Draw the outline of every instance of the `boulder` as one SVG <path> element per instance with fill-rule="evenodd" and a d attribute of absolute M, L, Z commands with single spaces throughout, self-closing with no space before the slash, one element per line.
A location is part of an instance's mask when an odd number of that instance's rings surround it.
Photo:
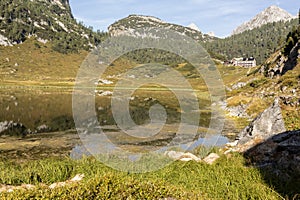
<path fill-rule="evenodd" d="M 271 174 L 272 176 L 277 177 L 282 181 L 300 181 L 299 177 L 300 177 L 300 130 L 295 130 L 281 133 L 272 137 L 265 141 L 251 148 L 244 153 L 245 157 L 253 163 L 258 167 Z"/>
<path fill-rule="evenodd" d="M 279 99 L 275 99 L 274 103 L 267 109 L 260 114 L 243 130 L 239 134 L 236 139 L 238 140 L 237 145 L 240 146 L 240 151 L 243 152 L 256 145 L 257 144 L 262 142 L 273 136 L 286 131 L 284 121 L 281 113 L 281 109 L 279 103 Z"/>
<path fill-rule="evenodd" d="M 45 124 L 41 125 L 36 128 L 36 132 L 39 133 L 44 133 L 52 131 L 51 130 L 51 128 Z"/>
<path fill-rule="evenodd" d="M 212 164 L 221 157 L 219 155 L 215 153 L 212 153 L 210 154 L 202 160 L 204 161 L 204 162 L 211 165 Z"/>
<path fill-rule="evenodd" d="M 200 162 L 201 160 L 200 158 L 191 153 L 178 152 L 174 151 L 166 151 L 164 154 L 170 158 L 176 160 L 187 162 L 188 161 L 193 161 Z"/>
<path fill-rule="evenodd" d="M 4 135 L 15 136 L 23 136 L 27 134 L 27 129 L 23 124 L 14 122 L 12 121 L 3 121 L 5 122 L 0 122 L 0 136 Z"/>

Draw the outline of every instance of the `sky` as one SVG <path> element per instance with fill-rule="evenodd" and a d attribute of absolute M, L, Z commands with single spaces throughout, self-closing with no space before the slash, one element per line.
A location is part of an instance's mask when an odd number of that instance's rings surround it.
<path fill-rule="evenodd" d="M 74 16 L 78 21 L 82 21 L 86 26 L 92 26 L 96 30 L 107 31 L 107 27 L 118 20 L 126 17 L 131 14 L 137 14 L 154 16 L 159 18 L 164 21 L 181 25 L 186 26 L 192 23 L 196 24 L 203 33 L 214 32 L 217 37 L 228 37 L 235 28 L 244 22 L 249 20 L 257 14 L 272 5 L 276 5 L 287 11 L 293 15 L 298 15 L 298 11 L 300 7 L 300 0 L 184 0 L 103 0 L 70 0 L 71 8 Z"/>

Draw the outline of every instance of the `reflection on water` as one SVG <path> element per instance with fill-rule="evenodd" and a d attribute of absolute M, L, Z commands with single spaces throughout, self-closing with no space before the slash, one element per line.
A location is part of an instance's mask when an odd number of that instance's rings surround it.
<path fill-rule="evenodd" d="M 167 95 L 161 91 L 152 91 L 147 93 L 138 93 L 134 94 L 130 101 L 130 114 L 136 124 L 145 126 L 142 132 L 139 128 L 134 128 L 129 131 L 131 133 L 129 136 L 123 133 L 115 124 L 110 105 L 112 99 L 108 96 L 96 96 L 96 101 L 95 110 L 97 114 L 97 119 L 106 137 L 106 140 L 100 140 L 92 137 L 80 138 L 81 142 L 78 141 L 76 145 L 72 142 L 73 146 L 67 145 L 63 144 L 61 148 L 71 152 L 71 158 L 78 159 L 85 155 L 96 154 L 105 150 L 106 154 L 115 150 L 132 152 L 130 159 L 134 160 L 140 157 L 133 152 L 151 152 L 149 151 L 161 152 L 165 151 L 176 146 L 184 150 L 192 150 L 197 147 L 202 145 L 207 146 L 221 146 L 228 142 L 228 139 L 219 132 L 215 133 L 208 133 L 207 129 L 210 122 L 210 115 L 209 101 L 201 100 L 200 112 L 193 112 L 192 115 L 200 115 L 200 127 L 190 126 L 186 123 L 181 130 L 179 125 L 181 112 L 178 108 L 178 101 L 174 100 L 170 94 Z M 26 128 L 30 129 L 34 132 L 37 128 L 44 125 L 48 127 L 47 131 L 60 131 L 61 135 L 66 130 L 75 128 L 72 111 L 72 90 L 61 90 L 45 88 L 41 89 L 15 89 L 0 89 L 0 122 L 5 121 L 12 121 L 24 124 Z M 157 104 L 161 104 L 166 109 L 167 117 L 166 121 L 168 123 L 161 128 L 161 124 L 157 127 L 149 126 L 149 108 Z M 39 146 L 35 146 L 35 150 L 42 153 L 46 148 L 39 150 Z M 188 134 L 197 128 L 196 135 Z M 24 152 L 30 153 L 31 149 L 24 149 Z M 55 140 L 59 139 L 60 135 L 56 133 Z M 61 136 L 61 140 L 68 140 L 67 137 Z M 59 147 L 58 145 L 54 152 L 57 153 Z M 43 139 L 43 134 L 38 136 Z M 154 132 L 159 134 L 149 134 Z M 190 102 L 186 101 L 187 106 Z"/>
<path fill-rule="evenodd" d="M 155 136 L 152 136 L 148 138 L 144 137 L 140 138 L 136 138 L 129 136 L 121 130 L 111 132 L 107 132 L 99 134 L 91 134 L 81 135 L 82 144 L 74 146 L 70 155 L 72 159 L 80 159 L 85 156 L 110 155 L 127 155 L 129 159 L 133 161 L 139 158 L 142 154 L 146 154 L 152 152 L 163 153 L 172 149 L 180 149 L 183 151 L 192 151 L 200 146 L 208 147 L 223 146 L 230 141 L 225 137 L 219 134 L 218 135 L 204 134 L 205 137 L 201 137 L 195 140 L 195 135 L 191 134 L 188 134 L 188 130 L 185 134 L 169 134 L 173 127 L 176 127 L 175 123 L 174 125 L 168 125 L 166 129 L 161 133 Z"/>
<path fill-rule="evenodd" d="M 12 121 L 21 123 L 31 130 L 36 130 L 38 126 L 47 125 L 52 131 L 65 130 L 76 128 L 73 121 L 72 102 L 72 90 L 61 90 L 45 88 L 41 89 L 15 88 L 5 89 L 1 88 L 0 91 L 0 121 Z M 168 91 L 152 91 L 145 93 L 145 92 L 134 94 L 130 101 L 130 114 L 134 122 L 139 125 L 149 123 L 149 111 L 152 106 L 157 104 L 165 107 L 167 115 L 166 123 L 175 123 L 180 121 L 181 110 L 178 108 L 179 106 L 178 102 L 175 97 L 168 93 Z M 116 123 L 113 116 L 111 106 L 111 96 L 100 96 L 96 95 L 95 100 L 95 109 L 100 125 L 113 125 Z M 200 106 L 201 111 L 200 124 L 202 126 L 207 126 L 209 123 L 210 112 L 206 108 L 210 102 L 202 99 Z M 194 115 L 198 115 L 200 114 L 195 112 Z M 187 106 L 190 102 L 186 101 Z"/>
<path fill-rule="evenodd" d="M 69 156 L 73 159 L 80 159 L 86 156 L 94 156 L 102 152 L 101 149 L 109 149 L 113 151 L 115 147 L 112 145 L 108 145 L 102 146 L 96 143 L 88 143 L 84 145 L 76 145 L 72 150 Z M 220 135 L 214 135 L 207 138 L 199 138 L 198 140 L 191 144 L 183 144 L 178 147 L 181 149 L 188 149 L 188 151 L 192 151 L 195 149 L 200 146 L 213 147 L 221 147 L 225 145 L 225 144 L 229 142 L 228 138 Z M 130 160 L 134 161 L 134 160 L 139 158 L 141 156 L 138 154 L 134 154 L 134 152 L 133 151 L 131 156 L 130 154 Z M 158 153 L 162 153 L 171 149 L 171 148 L 164 147 L 157 151 Z M 145 148 L 147 147 L 142 147 Z M 97 154 L 92 154 L 95 153 Z"/>
<path fill-rule="evenodd" d="M 21 89 L 12 88 L 8 89 L 0 89 L 0 121 L 12 121 L 16 122 L 21 123 L 29 129 L 34 130 L 38 127 L 42 125 L 46 125 L 51 127 L 52 131 L 62 130 L 66 130 L 74 127 L 74 123 L 72 119 L 72 100 L 71 91 L 61 91 L 49 89 Z"/>

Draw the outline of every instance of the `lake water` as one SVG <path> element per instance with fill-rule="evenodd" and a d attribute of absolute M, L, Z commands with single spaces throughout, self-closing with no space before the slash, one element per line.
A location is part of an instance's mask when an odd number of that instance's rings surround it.
<path fill-rule="evenodd" d="M 178 108 L 178 104 L 169 94 L 163 95 L 161 91 L 154 91 L 147 93 L 143 92 L 134 94 L 130 102 L 130 114 L 134 122 L 139 125 L 151 125 L 149 115 L 149 110 L 152 105 L 161 104 L 166 108 L 167 117 L 166 124 L 159 130 L 155 130 L 156 127 L 150 126 L 144 130 L 145 136 L 141 133 L 140 129 L 132 129 L 130 134 L 135 134 L 136 138 L 128 135 L 116 125 L 111 108 L 111 96 L 96 95 L 94 108 L 99 125 L 101 129 L 98 134 L 105 134 L 111 143 L 111 147 L 106 141 L 98 141 L 97 146 L 93 142 L 85 141 L 82 137 L 82 132 L 79 136 L 64 137 L 63 134 L 70 134 L 69 130 L 73 130 L 72 134 L 76 134 L 72 108 L 72 88 L 49 88 L 41 87 L 35 88 L 29 87 L 11 88 L 0 88 L 0 122 L 5 121 L 12 121 L 22 123 L 25 127 L 33 132 L 38 131 L 38 127 L 47 127 L 46 132 L 56 132 L 52 135 L 41 133 L 36 135 L 34 134 L 18 140 L 14 142 L 24 141 L 31 138 L 31 141 L 39 141 L 43 140 L 46 145 L 46 141 L 42 137 L 54 139 L 59 139 L 61 133 L 61 140 L 66 140 L 66 143 L 62 142 L 61 148 L 70 152 L 71 157 L 76 159 L 90 154 L 86 149 L 90 149 L 100 148 L 105 146 L 106 150 L 115 146 L 123 148 L 133 152 L 138 151 L 158 151 L 169 145 L 172 141 L 176 145 L 184 149 L 193 149 L 201 145 L 212 146 L 222 146 L 230 140 L 224 136 L 229 130 L 228 127 L 232 128 L 232 124 L 225 123 L 225 128 L 218 132 L 210 133 L 208 130 L 211 115 L 210 102 L 203 100 L 198 113 L 193 113 L 193 115 L 200 115 L 200 121 L 198 126 L 188 124 L 183 126 L 185 131 L 177 137 L 176 134 L 180 128 L 181 112 Z M 157 132 L 149 137 L 147 130 Z M 9 140 L 5 137 L 2 141 L 2 144 Z M 0 145 L 0 151 L 5 152 L 1 147 Z M 23 150 L 28 152 L 31 148 Z M 219 119 L 214 119 L 217 124 Z M 67 142 L 72 139 L 72 143 Z M 59 145 L 57 149 L 59 152 Z"/>

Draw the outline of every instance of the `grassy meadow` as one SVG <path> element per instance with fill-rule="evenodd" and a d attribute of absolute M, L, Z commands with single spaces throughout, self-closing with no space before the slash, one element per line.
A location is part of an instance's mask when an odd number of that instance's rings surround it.
<path fill-rule="evenodd" d="M 84 51 L 78 54 L 68 54 L 63 56 L 52 50 L 50 43 L 44 44 L 38 42 L 33 38 L 21 44 L 10 47 L 0 47 L 0 98 L 1 120 L 13 120 L 23 123 L 29 128 L 33 129 L 40 125 L 47 124 L 53 127 L 54 135 L 46 133 L 41 134 L 42 139 L 35 135 L 26 136 L 25 138 L 11 137 L 9 145 L 7 137 L 2 136 L 0 142 L 0 151 L 3 155 L 0 159 L 0 185 L 15 185 L 30 184 L 37 185 L 34 189 L 0 193 L 0 199 L 170 199 L 299 199 L 298 191 L 290 185 L 284 185 L 275 177 L 271 177 L 253 166 L 240 154 L 235 153 L 222 156 L 218 149 L 213 151 L 220 153 L 221 157 L 214 165 L 192 162 L 174 162 L 162 169 L 153 172 L 138 174 L 117 171 L 106 166 L 92 157 L 88 157 L 78 160 L 73 160 L 68 156 L 73 144 L 77 144 L 78 140 L 72 119 L 72 94 L 75 78 L 81 63 L 89 53 Z M 286 79 L 267 80 L 259 74 L 253 75 L 257 69 L 246 69 L 239 67 L 224 67 L 218 63 L 217 67 L 221 74 L 225 85 L 229 88 L 238 81 L 247 83 L 245 87 L 227 92 L 228 106 L 236 106 L 242 104 L 249 105 L 246 111 L 249 116 L 254 117 L 270 105 L 283 86 L 287 86 L 289 90 L 295 87 L 300 65 L 296 67 L 296 73 L 287 72 Z M 132 118 L 138 123 L 143 123 L 149 120 L 146 110 L 156 103 L 162 103 L 167 109 L 169 123 L 178 122 L 181 111 L 178 107 L 178 102 L 173 93 L 160 86 L 149 85 L 138 90 L 132 95 L 136 98 L 130 101 Z M 200 132 L 205 132 L 210 121 L 206 119 L 211 115 L 209 94 L 201 78 L 190 76 L 184 63 L 174 67 L 186 77 L 197 92 L 197 96 L 201 101 L 200 107 L 201 113 Z M 96 96 L 96 104 L 97 116 L 101 125 L 115 124 L 109 107 L 111 98 Z M 282 105 L 284 119 L 288 130 L 300 129 L 300 111 L 289 105 Z M 136 64 L 132 61 L 119 59 L 106 72 L 105 76 L 122 73 Z M 62 188 L 50 189 L 45 185 L 70 179 L 77 174 L 84 174 L 85 178 L 81 182 L 72 184 Z M 240 128 L 245 126 L 250 120 L 231 117 L 227 117 Z M 98 85 L 97 90 L 111 90 L 114 84 L 102 86 Z M 50 146 L 44 145 L 48 142 L 53 147 L 64 146 L 60 155 L 59 148 L 51 150 Z M 26 159 L 26 152 L 34 152 L 30 159 Z M 258 96 L 263 91 L 271 95 L 264 97 Z M 202 150 L 196 149 L 193 153 L 200 156 Z M 19 159 L 9 159 L 9 155 L 15 156 Z M 118 81 L 117 77 L 112 77 L 110 81 Z M 58 141 L 59 133 L 63 141 Z M 153 100 L 144 100 L 150 96 Z M 65 132 L 72 128 L 72 132 Z M 35 157 L 35 153 L 40 155 Z"/>
<path fill-rule="evenodd" d="M 5 199 L 51 199 L 55 198 L 64 199 L 162 199 L 166 198 L 173 199 L 284 199 L 284 194 L 280 194 L 274 189 L 282 186 L 276 182 L 268 183 L 258 169 L 246 165 L 244 158 L 238 154 L 234 154 L 229 156 L 222 156 L 218 162 L 212 165 L 202 163 L 190 162 L 174 162 L 168 166 L 158 171 L 141 174 L 131 174 L 114 170 L 109 168 L 92 158 L 86 158 L 76 161 L 68 158 L 60 159 L 46 159 L 35 161 L 16 164 L 8 162 L 0 162 L 1 173 L 0 178 L 1 183 L 12 185 L 20 185 L 24 183 L 35 184 L 37 188 L 30 190 L 20 190 L 9 193 L 1 193 L 0 198 Z M 77 174 L 84 174 L 85 176 L 82 182 L 71 184 L 62 188 L 50 189 L 45 186 L 55 182 L 64 181 L 73 177 Z M 287 188 L 279 188 L 283 190 Z"/>

